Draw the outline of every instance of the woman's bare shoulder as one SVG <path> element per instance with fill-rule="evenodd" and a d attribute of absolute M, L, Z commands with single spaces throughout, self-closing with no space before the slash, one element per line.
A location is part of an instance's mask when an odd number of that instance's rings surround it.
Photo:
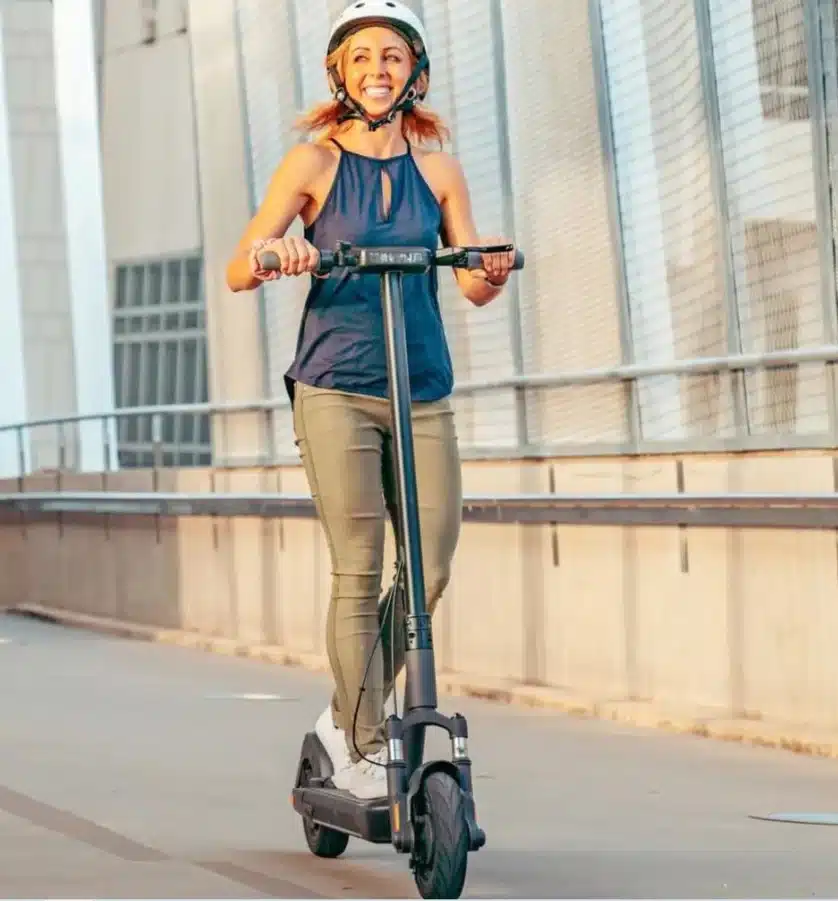
<path fill-rule="evenodd" d="M 440 163 L 444 165 L 448 161 L 456 159 L 452 154 L 442 149 L 433 147 L 419 146 L 411 145 L 411 152 L 419 159 L 426 161 Z"/>
<path fill-rule="evenodd" d="M 294 167 L 304 171 L 308 174 L 316 176 L 334 165 L 338 155 L 334 145 L 323 140 L 304 141 L 297 144 L 288 151 L 283 162 L 286 165 Z"/>
<path fill-rule="evenodd" d="M 412 151 L 419 161 L 424 165 L 435 171 L 448 175 L 458 176 L 462 171 L 461 164 L 455 155 L 443 149 L 431 148 L 424 148 L 416 147 Z"/>
<path fill-rule="evenodd" d="M 419 147 L 411 149 L 422 173 L 431 185 L 439 200 L 443 198 L 464 181 L 464 174 L 460 162 L 453 154 L 441 149 Z"/>

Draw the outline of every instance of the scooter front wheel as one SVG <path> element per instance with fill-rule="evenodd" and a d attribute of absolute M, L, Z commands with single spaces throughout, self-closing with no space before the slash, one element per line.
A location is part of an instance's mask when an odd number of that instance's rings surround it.
<path fill-rule="evenodd" d="M 421 898 L 456 899 L 461 895 L 465 882 L 469 849 L 469 836 L 461 789 L 456 780 L 447 772 L 437 771 L 428 775 L 416 804 L 414 819 L 415 835 L 414 862 L 414 877 Z"/>

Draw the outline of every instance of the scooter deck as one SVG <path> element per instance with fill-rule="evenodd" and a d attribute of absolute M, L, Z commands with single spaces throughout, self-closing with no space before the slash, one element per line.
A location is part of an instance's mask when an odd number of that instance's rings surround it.
<path fill-rule="evenodd" d="M 304 736 L 297 776 L 292 794 L 293 807 L 298 814 L 328 828 L 374 843 L 390 843 L 392 839 L 388 798 L 368 800 L 359 799 L 347 791 L 336 788 L 331 783 L 333 771 L 331 762 L 317 734 L 313 730 Z"/>
<path fill-rule="evenodd" d="M 389 806 L 386 798 L 367 800 L 358 799 L 347 791 L 325 786 L 308 786 L 295 788 L 292 793 L 294 809 L 302 816 L 310 818 L 316 823 L 372 843 L 383 844 L 390 843 L 392 839 Z"/>

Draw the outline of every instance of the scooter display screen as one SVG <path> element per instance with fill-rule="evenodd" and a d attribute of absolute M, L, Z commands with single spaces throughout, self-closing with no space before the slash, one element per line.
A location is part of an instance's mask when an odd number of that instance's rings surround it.
<path fill-rule="evenodd" d="M 358 269 L 370 271 L 382 271 L 389 270 L 407 272 L 423 272 L 428 268 L 431 262 L 431 256 L 429 250 L 422 248 L 363 248 L 358 253 Z"/>

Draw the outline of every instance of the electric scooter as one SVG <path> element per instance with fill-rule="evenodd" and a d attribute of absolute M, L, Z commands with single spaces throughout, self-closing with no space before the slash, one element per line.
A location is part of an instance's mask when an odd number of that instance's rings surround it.
<path fill-rule="evenodd" d="M 405 671 L 404 717 L 393 712 L 386 721 L 388 797 L 364 801 L 332 785 L 333 766 L 314 730 L 304 736 L 292 799 L 294 809 L 301 815 L 308 848 L 317 856 L 334 859 L 344 852 L 352 836 L 377 844 L 391 843 L 398 853 L 407 854 L 421 898 L 459 898 L 464 888 L 468 854 L 483 847 L 487 837 L 476 821 L 466 719 L 459 712 L 448 718 L 439 712 L 430 614 L 426 611 L 420 535 L 402 287 L 404 275 L 426 275 L 432 266 L 474 269 L 482 267 L 481 253 L 514 251 L 513 245 L 443 248 L 435 252 L 423 247 L 356 247 L 341 241 L 334 252 L 321 251 L 318 275 L 337 269 L 380 275 L 398 510 L 396 577 L 381 607 L 379 641 L 398 590 L 405 599 Z M 451 742 L 451 760 L 424 760 L 425 729 L 432 726 L 447 731 Z M 274 252 L 260 253 L 260 262 L 265 269 L 279 269 L 280 261 Z M 524 255 L 516 250 L 513 269 L 523 269 Z M 360 692 L 352 732 L 360 707 Z"/>

